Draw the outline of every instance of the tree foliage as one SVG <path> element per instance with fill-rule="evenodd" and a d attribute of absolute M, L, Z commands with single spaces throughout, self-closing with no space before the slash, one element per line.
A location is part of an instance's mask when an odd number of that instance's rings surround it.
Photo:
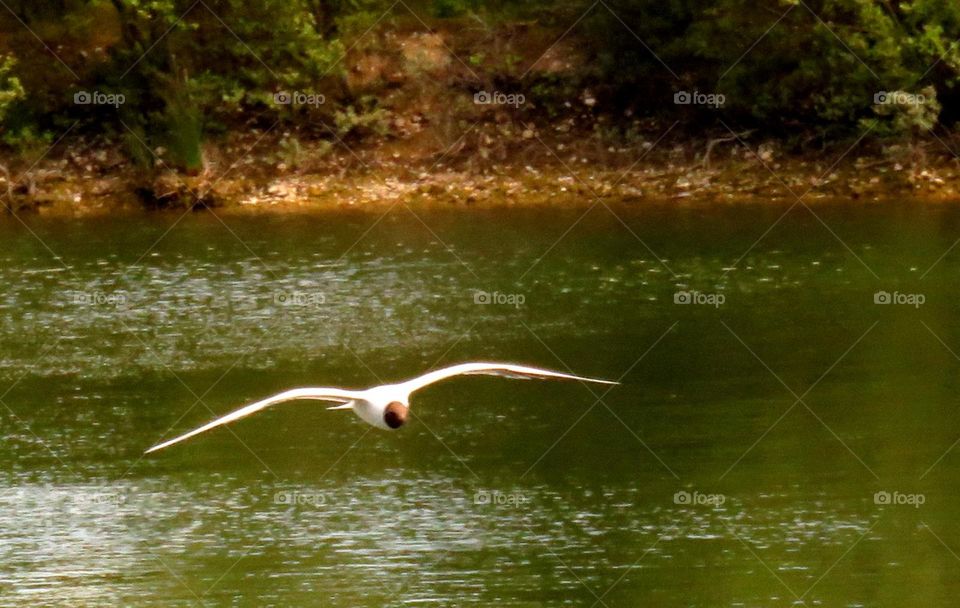
<path fill-rule="evenodd" d="M 572 88 L 588 86 L 596 93 L 599 108 L 615 115 L 684 118 L 688 125 L 733 124 L 763 129 L 773 136 L 812 132 L 827 140 L 870 130 L 879 135 L 914 133 L 958 120 L 960 57 L 960 4 L 943 0 L 774 0 L 759 4 L 746 0 L 566 0 L 495 0 L 409 0 L 404 6 L 378 0 L 33 0 L 9 3 L 0 26 L 0 118 L 5 142 L 40 138 L 78 120 L 125 139 L 132 156 L 150 164 L 158 147 L 168 152 L 170 162 L 190 171 L 198 168 L 203 135 L 234 127 L 298 120 L 298 113 L 274 99 L 278 91 L 303 91 L 335 100 L 347 98 L 343 57 L 352 40 L 383 21 L 384 11 L 412 6 L 427 19 L 475 19 L 494 24 L 520 20 L 560 33 L 566 32 L 584 58 L 569 74 L 533 75 L 522 84 L 539 96 L 569 95 Z M 86 90 L 122 96 L 125 103 L 114 109 L 77 105 L 73 96 Z M 722 107 L 674 104 L 678 90 L 723 95 Z M 350 101 L 323 109 L 330 124 L 348 120 Z"/>
<path fill-rule="evenodd" d="M 722 118 L 761 127 L 773 133 L 815 129 L 829 135 L 858 130 L 870 118 L 880 132 L 890 133 L 927 124 L 938 101 L 956 100 L 960 53 L 954 41 L 960 36 L 960 4 L 939 0 L 888 1 L 860 0 L 785 0 L 759 4 L 745 0 L 640 2 L 609 0 L 610 11 L 598 11 L 586 22 L 590 32 L 584 39 L 595 59 L 596 79 L 614 102 L 651 113 L 670 103 L 670 91 L 695 89 L 725 96 Z M 918 95 L 922 90 L 929 105 L 923 112 L 913 108 L 877 108 L 876 95 L 895 91 Z M 952 124 L 957 117 L 945 102 L 944 120 Z M 703 108 L 689 108 L 704 118 L 710 112 Z"/>

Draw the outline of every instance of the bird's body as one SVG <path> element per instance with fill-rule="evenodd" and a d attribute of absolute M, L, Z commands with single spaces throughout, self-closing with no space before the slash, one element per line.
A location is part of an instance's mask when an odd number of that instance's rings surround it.
<path fill-rule="evenodd" d="M 351 402 L 348 407 L 344 406 L 344 409 L 352 409 L 357 416 L 371 425 L 384 430 L 394 430 L 403 424 L 391 426 L 386 420 L 385 413 L 388 407 L 392 403 L 398 404 L 404 408 L 409 408 L 409 395 L 402 397 L 395 391 L 395 385 L 388 385 L 369 389 L 368 394 Z M 384 389 L 394 389 L 394 390 L 382 390 Z M 393 410 L 398 409 L 394 406 Z"/>
<path fill-rule="evenodd" d="M 513 364 L 476 362 L 461 364 L 433 371 L 404 382 L 378 386 L 363 390 L 352 390 L 336 388 L 305 388 L 291 389 L 239 409 L 196 429 L 150 448 L 147 453 L 159 450 L 219 426 L 250 415 L 273 405 L 293 400 L 318 400 L 340 404 L 327 408 L 331 410 L 350 409 L 359 417 L 370 425 L 385 430 L 395 430 L 404 425 L 409 414 L 411 393 L 434 383 L 457 375 L 492 375 L 523 379 L 544 378 L 566 379 L 614 385 L 618 383 Z"/>

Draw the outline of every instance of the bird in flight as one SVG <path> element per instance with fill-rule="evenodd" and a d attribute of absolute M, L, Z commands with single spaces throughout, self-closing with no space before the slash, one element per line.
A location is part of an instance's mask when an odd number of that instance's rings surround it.
<path fill-rule="evenodd" d="M 615 382 L 584 377 L 515 364 L 480 362 L 464 363 L 433 371 L 401 383 L 381 385 L 364 390 L 351 390 L 336 388 L 299 388 L 286 391 L 241 408 L 191 431 L 149 448 L 145 453 L 151 453 L 180 442 L 217 427 L 248 416 L 273 405 L 293 400 L 317 400 L 340 404 L 326 409 L 333 410 L 350 409 L 366 422 L 375 427 L 386 430 L 395 430 L 404 425 L 408 417 L 412 393 L 436 382 L 460 375 L 489 375 L 520 379 L 564 379 L 610 385 L 620 384 Z"/>

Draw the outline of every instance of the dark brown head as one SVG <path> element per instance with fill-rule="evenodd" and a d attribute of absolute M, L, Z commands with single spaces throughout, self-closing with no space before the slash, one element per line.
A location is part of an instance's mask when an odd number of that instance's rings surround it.
<path fill-rule="evenodd" d="M 407 419 L 408 413 L 408 407 L 397 401 L 389 403 L 384 411 L 384 420 L 387 426 L 392 429 L 397 429 L 404 425 Z"/>

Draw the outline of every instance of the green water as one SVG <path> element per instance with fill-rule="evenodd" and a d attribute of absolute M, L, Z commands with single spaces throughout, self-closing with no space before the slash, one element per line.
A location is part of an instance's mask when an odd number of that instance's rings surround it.
<path fill-rule="evenodd" d="M 0 601 L 3 605 L 550 606 L 949 606 L 960 592 L 960 460 L 958 407 L 960 246 L 940 259 L 960 235 L 960 208 L 901 205 L 815 207 L 819 219 L 799 206 L 777 222 L 786 207 L 689 205 L 680 208 L 632 207 L 556 210 L 394 211 L 380 221 L 374 211 L 260 218 L 166 215 L 83 221 L 0 220 L 0 459 Z M 349 412 L 329 412 L 311 402 L 285 405 L 146 458 L 143 449 L 245 403 L 296 385 L 364 386 L 407 378 L 430 368 L 471 359 L 510 360 L 623 381 L 617 388 L 473 377 L 445 382 L 415 395 L 413 423 L 394 434 L 369 428 Z M 923 305 L 873 303 L 877 291 L 923 295 Z M 704 304 L 675 304 L 675 293 L 693 290 Z M 491 304 L 476 303 L 478 290 L 497 294 Z M 897 504 L 877 504 L 876 492 L 888 492 Z"/>

